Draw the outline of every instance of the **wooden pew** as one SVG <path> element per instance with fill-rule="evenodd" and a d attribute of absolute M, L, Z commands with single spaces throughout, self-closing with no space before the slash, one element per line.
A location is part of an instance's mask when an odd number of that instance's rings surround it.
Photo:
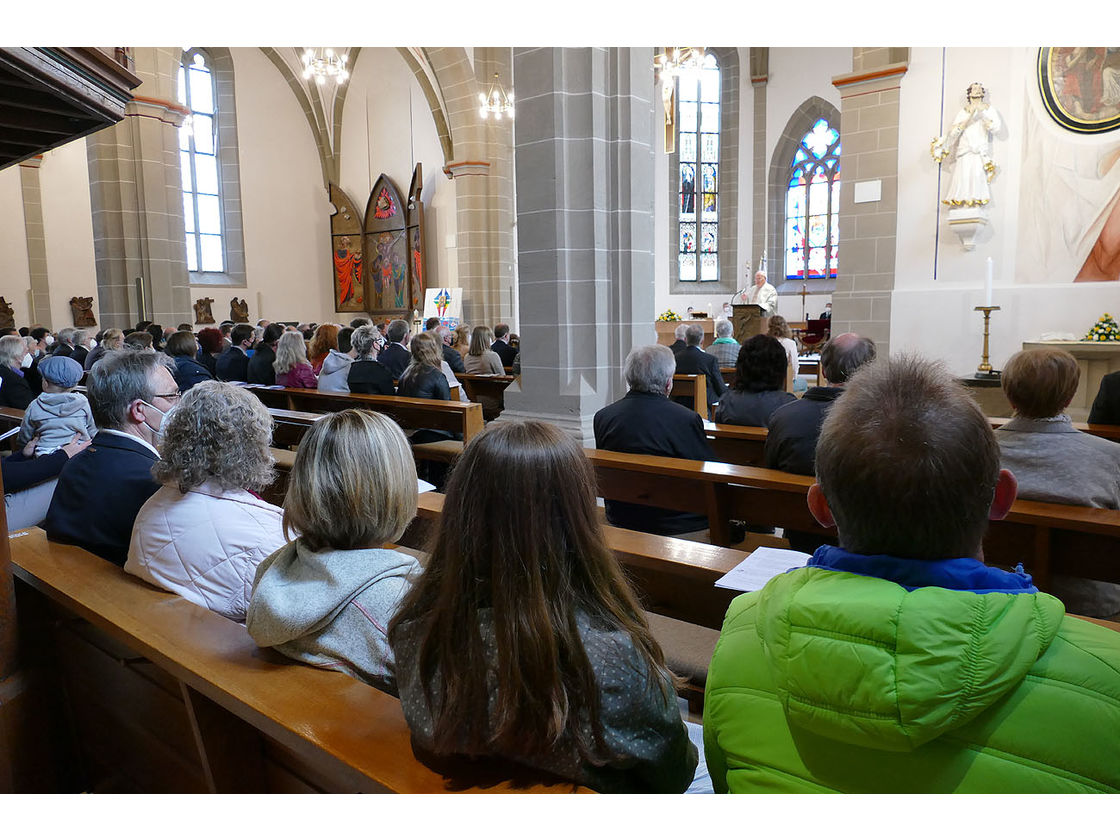
<path fill-rule="evenodd" d="M 70 710 L 84 746 L 87 767 L 112 789 L 160 792 L 438 792 L 470 789 L 471 779 L 449 780 L 417 760 L 399 700 L 344 674 L 303 665 L 255 646 L 244 627 L 170 593 L 159 591 L 79 548 L 50 543 L 38 528 L 10 540 L 22 612 L 32 624 L 23 635 L 30 645 L 53 635 L 52 650 L 38 650 L 36 665 L 63 673 Z M 485 788 L 497 792 L 572 792 L 571 783 L 519 787 L 507 780 Z"/>
<path fill-rule="evenodd" d="M 702 374 L 674 374 L 672 390 L 670 394 L 670 398 L 687 398 L 690 402 L 690 407 L 698 413 L 702 419 L 708 419 L 710 409 L 707 403 L 706 375 Z"/>
<path fill-rule="evenodd" d="M 504 408 L 504 390 L 517 378 L 511 375 L 503 375 L 455 374 L 465 391 L 468 398 L 471 402 L 481 403 L 483 397 L 488 398 L 498 407 L 496 411 L 489 411 L 484 408 L 484 416 L 487 421 L 496 418 Z"/>
<path fill-rule="evenodd" d="M 464 441 L 468 441 L 482 431 L 484 424 L 481 407 L 475 403 L 360 394 L 325 393 L 310 389 L 285 388 L 281 389 L 253 388 L 252 392 L 257 395 L 266 406 L 291 411 L 320 413 L 344 410 L 348 408 L 360 408 L 386 414 L 398 422 L 402 427 L 411 429 L 426 428 L 462 434 Z"/>

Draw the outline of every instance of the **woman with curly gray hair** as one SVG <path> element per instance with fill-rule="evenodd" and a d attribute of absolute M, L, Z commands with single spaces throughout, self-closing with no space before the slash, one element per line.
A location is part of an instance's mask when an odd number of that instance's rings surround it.
<path fill-rule="evenodd" d="M 267 410 L 254 394 L 221 381 L 205 381 L 193 387 L 163 419 L 159 448 L 161 459 L 153 468 L 153 477 L 163 485 L 141 508 L 134 525 L 125 571 L 240 623 L 244 622 L 257 564 L 285 543 L 282 509 L 266 502 L 257 494 L 275 479 L 270 447 L 273 423 Z"/>

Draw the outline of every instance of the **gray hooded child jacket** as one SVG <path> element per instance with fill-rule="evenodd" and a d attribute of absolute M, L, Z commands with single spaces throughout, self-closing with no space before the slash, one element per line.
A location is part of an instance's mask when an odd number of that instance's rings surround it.
<path fill-rule="evenodd" d="M 97 432 L 89 402 L 83 394 L 71 392 L 57 393 L 41 393 L 26 409 L 17 440 L 18 446 L 25 446 L 36 434 L 41 437 L 36 446 L 36 456 L 48 454 L 71 442 L 77 432 L 91 440 Z"/>
<path fill-rule="evenodd" d="M 348 375 L 353 361 L 351 357 L 335 349 L 331 349 L 324 361 L 318 377 L 318 391 L 323 392 L 340 392 L 349 393 Z"/>
<path fill-rule="evenodd" d="M 308 549 L 302 539 L 294 540 L 264 559 L 257 568 L 245 626 L 258 646 L 273 648 L 291 658 L 318 667 L 341 671 L 396 696 L 393 656 L 386 638 L 387 625 L 413 578 L 421 572 L 420 564 L 409 555 L 387 549 L 327 550 L 318 553 Z"/>

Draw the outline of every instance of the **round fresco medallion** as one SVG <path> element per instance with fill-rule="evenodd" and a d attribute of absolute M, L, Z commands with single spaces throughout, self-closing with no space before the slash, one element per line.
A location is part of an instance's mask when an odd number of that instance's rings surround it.
<path fill-rule="evenodd" d="M 1047 111 L 1056 122 L 1068 130 L 1084 134 L 1107 132 L 1120 128 L 1120 47 L 1044 47 L 1039 50 L 1037 74 L 1041 96 Z"/>

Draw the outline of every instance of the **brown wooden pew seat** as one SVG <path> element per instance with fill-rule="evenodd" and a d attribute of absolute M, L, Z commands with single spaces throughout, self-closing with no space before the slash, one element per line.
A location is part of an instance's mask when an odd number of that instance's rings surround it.
<path fill-rule="evenodd" d="M 98 765 L 98 751 L 108 750 L 109 777 L 86 780 L 95 788 L 100 780 L 110 789 L 174 792 L 439 792 L 470 788 L 471 779 L 447 779 L 416 759 L 399 700 L 344 674 L 296 663 L 255 646 L 244 627 L 170 593 L 159 591 L 79 548 L 50 543 L 38 528 L 10 539 L 22 617 L 50 616 L 37 627 L 24 627 L 24 639 L 54 638 L 53 654 L 34 665 L 62 670 L 87 769 Z M 519 787 L 502 780 L 484 789 L 499 792 L 572 792 L 571 783 Z"/>

